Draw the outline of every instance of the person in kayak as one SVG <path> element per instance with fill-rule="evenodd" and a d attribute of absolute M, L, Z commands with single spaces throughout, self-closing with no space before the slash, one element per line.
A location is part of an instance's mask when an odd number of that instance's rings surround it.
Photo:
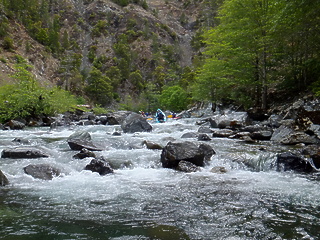
<path fill-rule="evenodd" d="M 156 113 L 156 116 L 155 116 L 158 122 L 164 122 L 165 120 L 165 116 L 163 112 L 159 109 L 158 109 Z"/>

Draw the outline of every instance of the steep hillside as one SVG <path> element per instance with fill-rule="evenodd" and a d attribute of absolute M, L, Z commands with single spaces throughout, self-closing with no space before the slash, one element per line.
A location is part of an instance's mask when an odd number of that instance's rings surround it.
<path fill-rule="evenodd" d="M 88 98 L 92 101 L 104 105 L 116 102 L 122 103 L 126 98 L 137 99 L 152 85 L 152 91 L 161 92 L 163 87 L 173 81 L 179 81 L 185 68 L 192 65 L 193 58 L 199 49 L 192 48 L 191 43 L 195 34 L 206 21 L 204 16 L 213 17 L 205 14 L 212 6 L 204 1 L 157 0 L 143 1 L 134 1 L 130 4 L 115 4 L 122 1 L 96 0 L 65 0 L 46 3 L 38 1 L 38 8 L 41 13 L 38 18 L 26 15 L 23 6 L 19 9 L 17 4 L 6 8 L 2 6 L 1 17 L 3 21 L 0 30 L 5 28 L 5 33 L 1 34 L 0 41 L 0 71 L 1 85 L 11 80 L 10 76 L 14 71 L 14 65 L 19 57 L 25 58 L 33 67 L 32 71 L 37 79 L 44 84 L 58 85 L 77 94 Z M 105 92 L 98 92 L 96 84 L 105 85 Z M 108 96 L 102 99 L 99 95 Z"/>

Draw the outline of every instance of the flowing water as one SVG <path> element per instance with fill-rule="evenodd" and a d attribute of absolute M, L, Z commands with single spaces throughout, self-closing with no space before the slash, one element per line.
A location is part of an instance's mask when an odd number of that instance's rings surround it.
<path fill-rule="evenodd" d="M 275 157 L 278 152 L 284 151 L 285 147 L 275 146 L 268 142 L 251 145 L 244 144 L 240 140 L 216 138 L 207 143 L 217 152 L 212 158 L 209 166 L 204 167 L 201 172 L 185 173 L 162 168 L 160 162 L 161 150 L 148 150 L 141 143 L 146 140 L 165 145 L 170 140 L 180 140 L 183 133 L 197 130 L 196 119 L 182 119 L 176 121 L 152 124 L 154 130 L 150 133 L 122 134 L 122 136 L 112 136 L 112 132 L 120 130 L 120 126 L 79 126 L 67 129 L 32 128 L 18 131 L 0 131 L 0 150 L 16 145 L 11 141 L 15 138 L 29 139 L 29 145 L 40 146 L 50 154 L 50 158 L 32 159 L 0 159 L 0 168 L 9 179 L 11 185 L 0 188 L 0 239 L 42 239 L 112 239 L 116 240 L 139 239 L 209 239 L 320 239 L 320 187 L 317 175 L 305 175 L 289 172 L 277 172 L 274 167 Z M 70 150 L 66 140 L 71 134 L 79 130 L 85 130 L 90 133 L 95 144 L 103 147 L 104 151 L 95 154 L 105 156 L 117 170 L 112 174 L 103 176 L 83 169 L 90 161 L 89 157 L 81 160 L 71 157 L 78 152 Z M 62 176 L 49 181 L 35 179 L 23 173 L 23 167 L 32 164 L 47 163 L 62 170 Z M 209 171 L 216 166 L 226 167 L 228 173 L 220 174 Z M 192 139 L 182 139 L 192 141 L 197 141 Z"/>

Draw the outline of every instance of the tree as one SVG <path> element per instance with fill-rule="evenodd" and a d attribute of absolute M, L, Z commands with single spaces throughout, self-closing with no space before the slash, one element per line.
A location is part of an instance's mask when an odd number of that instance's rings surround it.
<path fill-rule="evenodd" d="M 175 111 L 180 111 L 186 109 L 189 103 L 188 96 L 186 92 L 180 86 L 176 85 L 175 86 L 169 87 L 163 90 L 163 91 L 160 97 L 160 103 L 162 107 Z"/>
<path fill-rule="evenodd" d="M 236 93 L 237 89 L 241 89 L 246 86 L 247 90 L 244 94 L 257 102 L 264 110 L 267 106 L 267 88 L 269 83 L 269 79 L 272 46 L 273 42 L 272 35 L 272 18 L 276 9 L 276 0 L 225 0 L 219 13 L 220 24 L 206 33 L 206 42 L 207 46 L 206 53 L 208 57 L 198 77 L 197 84 L 205 82 L 212 81 L 212 89 L 208 92 L 211 99 L 217 99 L 214 95 L 218 92 L 222 92 Z M 235 94 L 229 94 L 229 98 L 239 99 L 239 93 Z M 232 91 L 229 90 L 232 86 Z"/>
<path fill-rule="evenodd" d="M 112 99 L 113 96 L 112 91 L 111 80 L 107 77 L 102 74 L 101 71 L 93 67 L 94 68 L 90 71 L 89 76 L 87 80 L 88 83 L 85 89 L 85 91 L 87 94 L 95 103 L 100 104 L 104 106 L 109 103 Z"/>

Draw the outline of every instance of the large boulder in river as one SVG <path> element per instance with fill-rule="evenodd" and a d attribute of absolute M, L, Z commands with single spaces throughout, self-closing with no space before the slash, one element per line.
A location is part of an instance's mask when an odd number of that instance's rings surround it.
<path fill-rule="evenodd" d="M 113 169 L 112 168 L 105 158 L 101 157 L 100 158 L 96 158 L 91 160 L 91 161 L 87 166 L 86 164 L 85 170 L 91 170 L 92 172 L 96 172 L 100 174 L 101 175 L 105 175 L 111 173 L 113 173 Z"/>
<path fill-rule="evenodd" d="M 50 180 L 60 175 L 60 170 L 56 168 L 46 164 L 31 164 L 23 168 L 25 173 L 35 178 L 45 180 Z"/>
<path fill-rule="evenodd" d="M 133 112 L 127 111 L 116 111 L 118 112 L 111 113 L 107 115 L 107 121 L 108 125 L 121 125 L 124 120 L 128 115 L 132 113 Z"/>
<path fill-rule="evenodd" d="M 148 132 L 152 131 L 152 126 L 148 123 L 146 119 L 139 114 L 135 113 L 132 113 L 126 117 L 121 125 L 121 127 L 124 132 L 125 133 L 144 132 Z"/>
<path fill-rule="evenodd" d="M 9 182 L 7 178 L 0 169 L 0 186 L 5 186 L 9 184 Z"/>
<path fill-rule="evenodd" d="M 203 166 L 209 161 L 211 157 L 215 152 L 212 147 L 206 144 L 202 144 L 198 145 L 192 142 L 170 142 L 166 145 L 162 151 L 161 156 L 161 163 L 164 168 L 177 168 L 180 161 L 184 160 L 192 163 L 198 166 Z"/>
<path fill-rule="evenodd" d="M 1 154 L 1 158 L 11 158 L 15 159 L 24 158 L 36 158 L 49 157 L 49 155 L 41 150 L 35 147 L 17 147 L 15 148 L 8 148 L 3 150 Z"/>
<path fill-rule="evenodd" d="M 251 121 L 247 113 L 245 112 L 226 111 L 222 114 L 217 114 L 212 117 L 209 119 L 210 125 L 211 123 L 211 128 L 218 128 L 223 129 L 228 127 L 229 128 L 235 129 L 248 125 Z"/>
<path fill-rule="evenodd" d="M 301 155 L 290 152 L 285 152 L 277 155 L 276 166 L 277 164 L 277 170 L 280 171 L 288 171 L 292 170 L 298 172 L 302 172 L 309 173 L 313 171 L 314 169 L 312 165 L 308 159 L 304 159 Z"/>
<path fill-rule="evenodd" d="M 67 140 L 67 142 L 69 146 L 72 150 L 77 150 L 79 151 L 83 149 L 84 148 L 91 151 L 102 151 L 102 149 L 96 146 L 92 143 L 91 134 L 85 131 L 78 131 L 80 132 L 76 132 L 69 136 L 69 137 Z"/>
<path fill-rule="evenodd" d="M 319 143 L 319 139 L 314 135 L 310 135 L 303 131 L 297 131 L 294 129 L 290 127 L 283 125 L 282 125 L 274 131 L 273 136 L 272 134 L 271 141 L 272 141 L 286 145 L 294 145 L 299 143 L 310 144 L 317 144 Z"/>

